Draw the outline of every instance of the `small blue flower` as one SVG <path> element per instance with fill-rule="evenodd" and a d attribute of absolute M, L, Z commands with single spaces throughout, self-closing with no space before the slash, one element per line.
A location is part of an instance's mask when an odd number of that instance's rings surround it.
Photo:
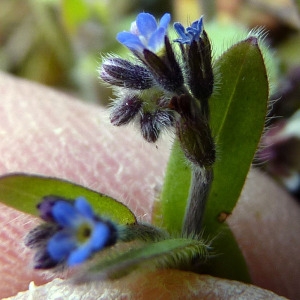
<path fill-rule="evenodd" d="M 157 23 L 153 15 L 146 13 L 140 13 L 137 17 L 136 21 L 132 23 L 131 27 L 130 32 L 122 32 L 117 34 L 117 40 L 124 45 L 134 52 L 142 53 L 145 48 L 157 54 L 164 46 L 164 39 L 171 17 L 169 13 L 165 13 L 161 19 L 159 23 Z"/>
<path fill-rule="evenodd" d="M 49 240 L 47 246 L 47 250 L 51 258 L 58 263 L 66 261 L 67 265 L 72 266 L 83 262 L 96 252 L 102 249 L 112 242 L 112 235 L 114 235 L 112 224 L 103 221 L 95 215 L 91 207 L 83 197 L 78 197 L 74 203 L 63 200 L 61 201 L 57 201 L 53 204 L 51 213 L 54 220 L 60 228 Z"/>
<path fill-rule="evenodd" d="M 193 40 L 194 41 L 198 42 L 203 30 L 203 17 L 200 18 L 200 19 L 193 22 L 190 26 L 185 29 L 183 25 L 181 23 L 177 22 L 174 23 L 174 28 L 180 37 L 174 41 L 183 44 L 191 44 Z"/>

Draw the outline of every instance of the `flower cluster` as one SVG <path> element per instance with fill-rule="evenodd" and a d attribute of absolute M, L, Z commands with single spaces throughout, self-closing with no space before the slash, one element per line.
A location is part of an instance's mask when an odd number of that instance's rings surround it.
<path fill-rule="evenodd" d="M 180 23 L 175 23 L 174 27 L 180 37 L 174 41 L 180 46 L 171 43 L 167 33 L 167 29 L 171 18 L 169 13 L 165 13 L 158 23 L 150 13 L 140 13 L 132 24 L 129 32 L 122 32 L 117 35 L 117 40 L 129 49 L 133 55 L 132 59 L 128 60 L 113 56 L 105 58 L 100 69 L 100 76 L 105 82 L 114 87 L 116 98 L 112 106 L 110 117 L 112 124 L 119 126 L 135 120 L 139 122 L 142 135 L 149 142 L 155 142 L 163 129 L 172 127 L 176 128 L 177 134 L 182 143 L 182 147 L 189 159 L 199 165 L 211 165 L 214 160 L 215 150 L 208 123 L 209 113 L 208 100 L 212 93 L 214 81 L 212 67 L 211 48 L 209 40 L 203 26 L 203 21 L 202 17 L 185 29 Z"/>
<path fill-rule="evenodd" d="M 62 265 L 73 266 L 85 261 L 96 252 L 115 243 L 117 239 L 117 228 L 111 221 L 104 220 L 95 214 L 86 199 L 82 197 L 78 197 L 74 201 L 55 196 L 46 196 L 38 206 L 40 216 L 45 222 L 34 229 L 26 236 L 25 245 L 30 248 L 37 250 L 34 259 L 36 269 L 47 269 Z"/>
<path fill-rule="evenodd" d="M 126 124 L 133 120 L 137 119 L 140 124 L 141 133 L 148 142 L 155 142 L 159 136 L 162 129 L 170 127 L 174 125 L 174 112 L 168 106 L 171 94 L 183 87 L 183 76 L 167 35 L 167 30 L 170 20 L 170 14 L 165 14 L 158 24 L 153 16 L 147 13 L 142 13 L 137 16 L 136 22 L 132 23 L 130 32 L 122 32 L 117 35 L 117 40 L 128 48 L 134 55 L 137 59 L 134 63 L 125 59 L 114 57 L 110 57 L 105 60 L 100 71 L 100 77 L 106 82 L 116 87 L 117 99 L 111 110 L 111 122 L 117 126 Z"/>

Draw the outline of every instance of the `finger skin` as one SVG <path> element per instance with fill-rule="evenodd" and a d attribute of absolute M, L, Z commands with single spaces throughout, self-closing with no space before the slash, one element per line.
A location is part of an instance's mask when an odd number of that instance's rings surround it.
<path fill-rule="evenodd" d="M 158 143 L 156 149 L 155 145 L 146 143 L 137 133 L 133 127 L 114 128 L 108 121 L 108 113 L 103 109 L 97 106 L 88 106 L 65 95 L 25 81 L 16 79 L 0 73 L 0 154 L 0 175 L 15 172 L 23 172 L 58 177 L 69 180 L 109 195 L 123 202 L 130 207 L 139 218 L 144 221 L 150 221 L 151 202 L 162 181 L 164 170 L 169 152 L 169 144 Z M 34 280 L 37 284 L 45 281 L 45 275 L 33 270 L 30 261 L 29 252 L 22 244 L 22 239 L 28 230 L 34 227 L 30 217 L 19 213 L 0 204 L 0 298 L 14 294 L 21 290 L 27 289 L 30 281 Z"/>
<path fill-rule="evenodd" d="M 256 170 L 252 170 L 249 175 L 241 196 L 237 205 L 231 216 L 228 218 L 228 222 L 236 238 L 248 264 L 252 280 L 257 285 L 265 288 L 292 299 L 300 299 L 300 290 L 299 286 L 300 278 L 300 257 L 299 253 L 300 245 L 300 207 L 298 202 L 290 197 L 277 185 L 269 178 Z"/>
<path fill-rule="evenodd" d="M 144 221 L 150 221 L 151 205 L 157 191 L 161 185 L 170 147 L 170 138 L 166 137 L 156 145 L 145 143 L 135 129 L 130 126 L 115 128 L 109 124 L 106 111 L 98 107 L 81 103 L 68 96 L 28 82 L 0 74 L 0 93 L 2 97 L 0 104 L 0 175 L 12 172 L 26 172 L 58 177 L 72 181 L 109 195 L 125 203 Z M 275 185 L 270 182 L 263 182 L 263 191 L 259 187 L 263 176 L 258 173 L 250 173 L 250 187 L 244 190 L 241 202 L 229 219 L 229 223 L 241 246 L 246 258 L 254 283 L 288 297 L 296 299 L 298 288 L 294 280 L 287 280 L 289 273 L 299 277 L 299 268 L 299 255 L 294 256 L 299 244 L 294 229 L 298 230 L 297 224 L 300 217 L 300 210 L 291 199 Z M 33 271 L 30 264 L 30 252 L 22 246 L 22 239 L 29 228 L 34 227 L 36 219 L 2 206 L 0 212 L 0 275 L 3 279 L 0 283 L 0 297 L 13 295 L 22 290 L 27 290 L 29 281 L 34 280 L 37 284 L 47 280 L 41 272 Z M 276 200 L 276 206 L 267 202 L 267 206 L 257 206 L 269 199 Z M 258 218 L 257 214 L 262 211 L 263 215 Z M 269 263 L 264 264 L 266 255 Z"/>
<path fill-rule="evenodd" d="M 37 287 L 31 286 L 29 290 L 9 299 L 11 300 L 44 299 L 50 295 L 54 299 L 99 299 L 100 294 L 102 299 L 115 299 L 148 300 L 158 299 L 167 300 L 180 300 L 184 299 L 195 300 L 203 299 L 234 300 L 246 299 L 265 300 L 277 300 L 286 299 L 264 289 L 251 285 L 229 280 L 221 279 L 205 275 L 197 275 L 193 273 L 176 270 L 157 270 L 152 272 L 133 274 L 119 280 L 110 281 L 92 282 L 82 285 L 74 285 L 71 281 L 56 279 L 46 285 Z"/>

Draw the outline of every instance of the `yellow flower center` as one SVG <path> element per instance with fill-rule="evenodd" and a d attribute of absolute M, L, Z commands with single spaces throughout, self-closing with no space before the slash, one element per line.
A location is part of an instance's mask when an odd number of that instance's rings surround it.
<path fill-rule="evenodd" d="M 88 223 L 85 223 L 81 224 L 77 231 L 77 232 L 76 236 L 79 243 L 85 243 L 90 237 L 92 232 L 92 228 L 90 224 Z"/>

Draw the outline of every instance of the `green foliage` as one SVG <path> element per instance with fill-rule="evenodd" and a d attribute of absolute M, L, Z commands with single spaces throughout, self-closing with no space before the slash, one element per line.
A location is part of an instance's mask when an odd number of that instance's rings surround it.
<path fill-rule="evenodd" d="M 208 234 L 216 235 L 223 224 L 217 220 L 221 213 L 230 214 L 232 211 L 239 197 L 258 145 L 265 123 L 265 119 L 267 111 L 268 93 L 268 83 L 266 71 L 263 58 L 257 43 L 257 38 L 250 37 L 250 38 L 233 46 L 219 58 L 215 65 L 221 79 L 219 87 L 210 100 L 211 114 L 211 126 L 216 143 L 219 156 L 214 167 L 214 180 L 211 189 L 205 213 L 204 227 L 206 228 Z"/>
<path fill-rule="evenodd" d="M 217 147 L 218 159 L 213 167 L 214 175 L 204 215 L 203 228 L 205 238 L 214 240 L 213 246 L 216 257 L 211 258 L 206 271 L 211 275 L 244 281 L 250 281 L 246 264 L 232 233 L 224 221 L 232 212 L 238 200 L 264 128 L 269 90 L 268 77 L 263 56 L 256 37 L 251 37 L 234 45 L 219 57 L 213 66 L 217 80 L 217 87 L 209 101 L 210 109 L 210 124 Z M 183 222 L 191 181 L 191 170 L 177 141 L 175 141 L 168 166 L 161 196 L 154 209 L 153 220 L 154 224 L 167 230 L 167 234 L 154 227 L 141 225 L 137 226 L 134 214 L 123 204 L 107 196 L 63 180 L 32 175 L 16 174 L 0 177 L 1 202 L 27 213 L 36 214 L 36 205 L 45 195 L 55 195 L 72 199 L 81 196 L 85 196 L 98 213 L 120 224 L 127 224 L 119 240 L 127 242 L 97 254 L 92 266 L 87 270 L 89 278 L 109 277 L 117 278 L 145 264 L 162 267 L 169 266 L 176 267 L 180 263 L 190 264 L 195 255 L 202 263 L 207 258 L 209 248 L 202 239 L 170 238 L 179 235 L 182 231 Z M 64 0 L 62 3 L 64 23 L 71 33 L 92 13 L 81 0 L 72 1 Z M 51 19 L 42 18 L 50 22 L 42 22 L 45 33 L 51 28 Z M 50 38 L 54 41 L 58 40 L 59 35 L 51 34 Z M 57 56 L 63 58 L 63 54 Z"/>
<path fill-rule="evenodd" d="M 95 278 L 95 279 L 103 277 L 116 278 L 122 277 L 133 270 L 146 264 L 151 261 L 151 265 L 147 264 L 147 269 L 154 267 L 165 267 L 170 266 L 172 267 L 189 262 L 194 257 L 198 257 L 204 262 L 208 257 L 208 250 L 209 246 L 202 240 L 199 240 L 180 238 L 170 239 L 149 243 L 139 245 L 135 244 L 119 244 L 119 247 L 110 250 L 109 253 L 99 253 L 92 265 L 88 270 L 87 275 L 89 279 Z"/>
<path fill-rule="evenodd" d="M 218 87 L 209 101 L 211 110 L 211 127 L 216 141 L 218 156 L 214 169 L 214 178 L 204 216 L 203 228 L 205 236 L 217 237 L 213 245 L 217 253 L 223 253 L 212 260 L 209 269 L 210 273 L 218 276 L 245 281 L 249 281 L 249 276 L 245 262 L 237 244 L 229 228 L 221 219 L 231 213 L 239 197 L 256 150 L 264 127 L 267 109 L 268 93 L 268 81 L 263 58 L 255 38 L 250 38 L 233 46 L 220 57 L 215 64 L 215 69 L 220 79 Z M 190 171 L 183 161 L 183 155 L 176 145 L 172 153 L 167 170 L 162 196 L 162 205 L 163 225 L 169 230 L 178 232 L 182 224 L 183 212 L 182 208 L 186 203 L 189 187 L 185 181 L 190 180 Z M 172 197 L 168 197 L 168 193 L 172 193 Z M 176 180 L 183 183 L 175 183 Z"/>
<path fill-rule="evenodd" d="M 17 209 L 23 212 L 35 215 L 37 214 L 36 205 L 40 202 L 41 198 L 47 195 L 57 195 L 69 199 L 73 199 L 79 196 L 85 197 L 93 207 L 96 212 L 105 217 L 107 217 L 120 224 L 132 224 L 136 222 L 134 214 L 122 203 L 108 196 L 64 180 L 54 178 L 22 174 L 12 174 L 0 177 L 1 202 L 7 205 Z"/>
<path fill-rule="evenodd" d="M 221 233 L 217 238 L 215 246 L 223 254 L 211 262 L 211 273 L 215 275 L 245 281 L 249 280 L 246 266 L 237 244 L 228 227 L 222 219 L 231 213 L 239 197 L 258 145 L 264 127 L 267 110 L 268 94 L 268 81 L 263 58 L 255 38 L 250 38 L 235 45 L 222 55 L 216 63 L 216 68 L 220 73 L 221 82 L 219 88 L 210 100 L 211 114 L 211 125 L 216 141 L 220 158 L 216 162 L 214 168 L 214 177 L 204 216 L 205 235 L 214 236 Z"/>
<path fill-rule="evenodd" d="M 180 234 L 182 230 L 183 220 L 188 196 L 189 188 L 191 181 L 191 170 L 189 165 L 186 160 L 178 142 L 179 141 L 175 141 L 170 158 L 168 162 L 162 193 L 159 200 L 155 203 L 155 207 L 153 217 L 154 224 L 163 227 L 169 232 L 175 234 Z"/>

